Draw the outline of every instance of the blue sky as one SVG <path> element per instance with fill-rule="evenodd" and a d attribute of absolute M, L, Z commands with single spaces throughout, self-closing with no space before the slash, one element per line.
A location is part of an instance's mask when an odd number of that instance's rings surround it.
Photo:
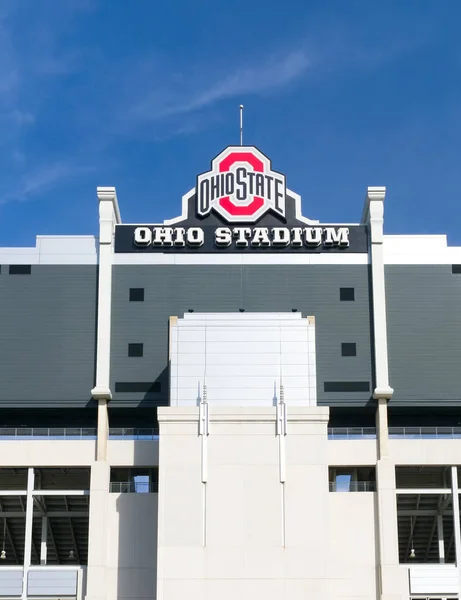
<path fill-rule="evenodd" d="M 0 245 L 34 245 L 36 234 L 97 234 L 96 185 L 116 185 L 123 222 L 156 222 L 179 215 L 181 196 L 194 186 L 196 174 L 207 169 L 212 158 L 226 145 L 238 143 L 238 105 L 245 104 L 244 143 L 254 144 L 271 157 L 275 169 L 286 174 L 289 187 L 302 195 L 304 215 L 326 222 L 359 221 L 367 185 L 386 185 L 385 229 L 387 233 L 448 233 L 450 245 L 461 244 L 461 192 L 459 181 L 461 154 L 461 3 L 457 0 L 328 0 L 243 1 L 173 0 L 162 2 L 151 0 L 0 0 L 0 118 L 1 124 Z"/>

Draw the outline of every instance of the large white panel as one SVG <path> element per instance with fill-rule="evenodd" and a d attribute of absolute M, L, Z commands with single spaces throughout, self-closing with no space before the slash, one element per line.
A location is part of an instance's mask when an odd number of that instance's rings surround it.
<path fill-rule="evenodd" d="M 458 573 L 455 565 L 422 565 L 415 567 L 410 567 L 410 592 L 413 594 L 421 594 L 428 595 L 433 594 L 437 595 L 450 594 L 458 594 Z"/>
<path fill-rule="evenodd" d="M 277 400 L 282 376 L 286 401 L 298 405 L 316 405 L 315 322 L 310 318 L 303 318 L 301 313 L 285 313 L 187 313 L 173 325 L 171 352 L 171 400 L 173 404 L 195 405 L 200 401 L 202 385 L 207 384 L 209 403 L 225 406 L 247 405 L 272 406 Z"/>

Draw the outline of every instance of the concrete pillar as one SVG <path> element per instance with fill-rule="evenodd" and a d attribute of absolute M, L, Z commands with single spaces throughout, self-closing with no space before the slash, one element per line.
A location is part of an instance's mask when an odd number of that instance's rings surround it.
<path fill-rule="evenodd" d="M 91 534 L 89 539 L 87 581 L 87 589 L 86 600 L 106 600 L 107 596 L 106 587 L 107 553 L 108 526 L 107 517 L 107 502 L 109 490 L 110 474 L 110 465 L 105 461 L 96 461 L 91 467 L 90 496 L 89 527 Z"/>
<path fill-rule="evenodd" d="M 112 293 L 112 273 L 113 249 L 115 226 L 121 223 L 121 219 L 115 187 L 97 187 L 97 193 L 99 204 L 99 263 L 98 296 L 97 349 L 96 384 L 91 394 L 98 403 L 98 422 L 96 460 L 91 469 L 89 527 L 91 534 L 89 541 L 87 580 L 87 600 L 103 600 L 107 597 L 106 584 L 107 540 L 107 502 L 110 480 L 110 466 L 107 462 L 107 451 L 109 430 L 108 403 L 112 397 L 110 386 L 111 307 Z"/>
<path fill-rule="evenodd" d="M 108 399 L 98 399 L 98 417 L 97 440 L 97 461 L 103 461 L 107 460 L 107 446 L 109 434 L 108 404 Z"/>
<path fill-rule="evenodd" d="M 113 246 L 115 225 L 122 222 L 121 220 L 115 188 L 105 188 L 97 188 L 99 204 L 100 223 L 99 234 L 99 262 L 97 344 L 96 385 L 91 392 L 93 397 L 97 400 L 101 399 L 110 400 L 112 396 L 109 385 L 110 381 L 110 353 L 111 331 L 111 301 Z"/>
<path fill-rule="evenodd" d="M 378 405 L 376 415 L 377 448 L 378 452 L 378 459 L 385 458 L 388 456 L 388 416 L 387 399 L 381 397 L 378 401 Z"/>
<path fill-rule="evenodd" d="M 376 469 L 377 489 L 377 514 L 378 560 L 379 599 L 384 600 L 401 600 L 409 597 L 408 576 L 406 571 L 399 566 L 397 515 L 395 469 L 395 465 L 389 458 L 385 457 L 377 461 Z"/>

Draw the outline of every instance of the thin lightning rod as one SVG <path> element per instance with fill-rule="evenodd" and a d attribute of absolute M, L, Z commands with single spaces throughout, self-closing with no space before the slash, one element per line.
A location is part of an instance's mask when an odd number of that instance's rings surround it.
<path fill-rule="evenodd" d="M 242 147 L 243 143 L 243 110 L 244 106 L 242 105 L 240 105 L 240 144 Z"/>

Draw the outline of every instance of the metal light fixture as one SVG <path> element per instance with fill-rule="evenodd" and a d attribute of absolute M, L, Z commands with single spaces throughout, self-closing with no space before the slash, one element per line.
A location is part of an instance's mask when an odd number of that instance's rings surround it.
<path fill-rule="evenodd" d="M 414 522 L 412 517 L 410 517 L 410 524 L 411 544 L 411 550 L 409 556 L 410 559 L 415 559 L 416 556 L 414 546 L 413 538 L 414 526 Z"/>
<path fill-rule="evenodd" d="M 0 559 L 2 560 L 6 560 L 6 552 L 5 548 L 6 536 L 6 518 L 5 516 L 4 520 L 3 537 L 2 550 L 0 554 Z"/>

